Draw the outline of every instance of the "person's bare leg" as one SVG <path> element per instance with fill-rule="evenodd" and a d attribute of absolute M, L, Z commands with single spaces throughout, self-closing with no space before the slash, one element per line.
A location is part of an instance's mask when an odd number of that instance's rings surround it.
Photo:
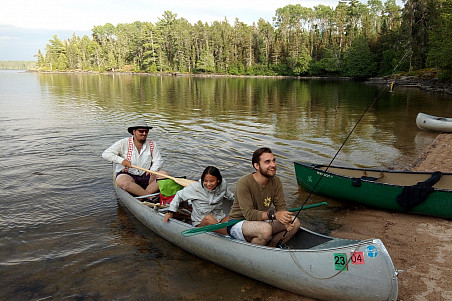
<path fill-rule="evenodd" d="M 137 196 L 140 196 L 149 194 L 148 192 L 139 185 L 135 183 L 134 179 L 130 176 L 126 174 L 120 174 L 116 179 L 118 186 L 130 193 Z"/>
<path fill-rule="evenodd" d="M 281 244 L 284 244 L 292 238 L 299 229 L 301 224 L 298 218 L 296 218 L 293 223 L 293 228 L 289 231 L 286 234 L 286 227 L 278 221 L 274 221 L 272 224 L 273 236 L 271 240 L 268 244 L 268 246 L 272 247 L 276 247 L 279 241 L 283 238 Z"/>
<path fill-rule="evenodd" d="M 147 193 L 141 195 L 144 195 L 151 194 L 155 193 L 159 191 L 158 182 L 157 184 L 157 179 L 163 179 L 166 177 L 158 176 L 151 174 L 150 181 L 148 185 L 145 190 L 146 192 Z M 165 170 L 160 170 L 159 173 L 163 174 L 168 175 L 168 172 L 164 171 Z"/>
<path fill-rule="evenodd" d="M 219 223 L 218 222 L 212 214 L 207 214 L 198 226 L 199 227 L 215 224 Z M 219 229 L 213 232 L 216 232 L 223 235 L 228 235 L 226 227 L 225 228 Z M 222 223 L 227 222 L 229 219 L 228 215 L 219 222 Z"/>
<path fill-rule="evenodd" d="M 272 228 L 270 224 L 266 222 L 262 221 L 245 221 L 242 226 L 242 232 L 244 236 L 247 241 L 252 243 L 262 245 L 266 245 L 271 238 L 272 234 Z"/>

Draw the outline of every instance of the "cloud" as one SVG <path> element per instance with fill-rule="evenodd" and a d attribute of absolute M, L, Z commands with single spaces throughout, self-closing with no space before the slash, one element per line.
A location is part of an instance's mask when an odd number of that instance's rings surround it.
<path fill-rule="evenodd" d="M 287 0 L 283 1 L 267 0 L 250 0 L 246 1 L 240 0 L 199 0 L 195 1 L 179 0 L 162 1 L 158 0 L 136 0 L 132 1 L 114 0 L 79 0 L 75 1 L 59 0 L 47 0 L 43 1 L 29 0 L 13 0 L 4 2 L 0 11 L 0 24 L 8 25 L 25 28 L 40 29 L 79 30 L 90 30 L 95 26 L 110 23 L 114 25 L 121 23 L 131 23 L 135 21 L 146 21 L 156 23 L 166 9 L 177 14 L 178 18 L 184 18 L 193 23 L 200 20 L 204 22 L 222 21 L 226 17 L 230 23 L 233 23 L 236 17 L 241 21 L 250 25 L 262 18 L 271 22 L 277 8 L 283 7 L 289 4 L 299 4 L 312 7 L 320 2 L 326 5 L 336 6 L 339 1 L 331 0 L 317 0 L 297 1 Z"/>
<path fill-rule="evenodd" d="M 59 30 L 51 29 L 47 30 L 41 29 L 31 29 L 1 25 L 0 28 L 0 61 L 13 60 L 35 60 L 34 56 L 37 54 L 39 49 L 44 52 L 46 44 L 48 44 L 53 35 L 57 35 L 62 40 L 70 38 L 74 33 L 79 36 L 90 35 L 91 31 L 83 31 L 75 32 L 71 30 Z"/>
<path fill-rule="evenodd" d="M 249 25 L 261 18 L 271 23 L 277 9 L 290 4 L 299 4 L 305 7 L 313 7 L 320 4 L 335 8 L 340 0 L 220 0 L 169 0 L 165 1 L 157 0 L 135 0 L 131 1 L 113 0 L 3 0 L 0 11 L 0 61 L 5 58 L 23 60 L 32 59 L 39 49 L 43 49 L 53 35 L 57 34 L 60 39 L 66 39 L 71 37 L 74 32 L 77 36 L 90 35 L 92 29 L 96 26 L 110 23 L 116 26 L 119 23 L 131 23 L 137 21 L 156 23 L 166 10 L 178 15 L 177 18 L 184 18 L 193 24 L 199 21 L 210 23 L 214 21 L 222 21 L 226 18 L 230 24 L 234 24 L 236 18 Z M 402 0 L 397 0 L 399 7 Z M 361 1 L 366 4 L 366 0 Z"/>

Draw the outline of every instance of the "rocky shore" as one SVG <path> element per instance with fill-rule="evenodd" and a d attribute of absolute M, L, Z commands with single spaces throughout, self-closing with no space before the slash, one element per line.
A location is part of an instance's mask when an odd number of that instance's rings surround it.
<path fill-rule="evenodd" d="M 371 78 L 365 82 L 372 84 L 385 84 L 390 85 L 393 81 L 395 86 L 416 87 L 423 90 L 431 92 L 435 92 L 444 93 L 452 95 L 452 83 L 448 82 L 442 82 L 437 78 L 431 74 L 428 74 L 421 77 L 415 76 L 386 77 L 380 78 Z"/>

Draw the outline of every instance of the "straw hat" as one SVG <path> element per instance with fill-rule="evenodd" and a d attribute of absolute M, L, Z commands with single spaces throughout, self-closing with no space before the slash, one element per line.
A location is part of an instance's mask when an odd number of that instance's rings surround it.
<path fill-rule="evenodd" d="M 133 126 L 128 127 L 128 132 L 131 134 L 133 134 L 133 130 L 140 128 L 141 129 L 150 129 L 154 128 L 147 123 L 148 122 L 142 121 L 136 121 Z"/>

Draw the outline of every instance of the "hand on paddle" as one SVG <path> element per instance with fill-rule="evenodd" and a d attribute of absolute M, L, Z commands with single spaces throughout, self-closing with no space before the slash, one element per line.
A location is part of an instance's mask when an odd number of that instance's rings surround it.
<path fill-rule="evenodd" d="M 154 181 L 157 177 L 156 175 L 148 172 L 146 172 L 146 175 L 150 175 L 149 182 L 150 183 Z"/>
<path fill-rule="evenodd" d="M 131 166 L 131 162 L 128 160 L 124 159 L 121 163 L 121 165 L 123 165 L 125 167 L 130 168 Z"/>

